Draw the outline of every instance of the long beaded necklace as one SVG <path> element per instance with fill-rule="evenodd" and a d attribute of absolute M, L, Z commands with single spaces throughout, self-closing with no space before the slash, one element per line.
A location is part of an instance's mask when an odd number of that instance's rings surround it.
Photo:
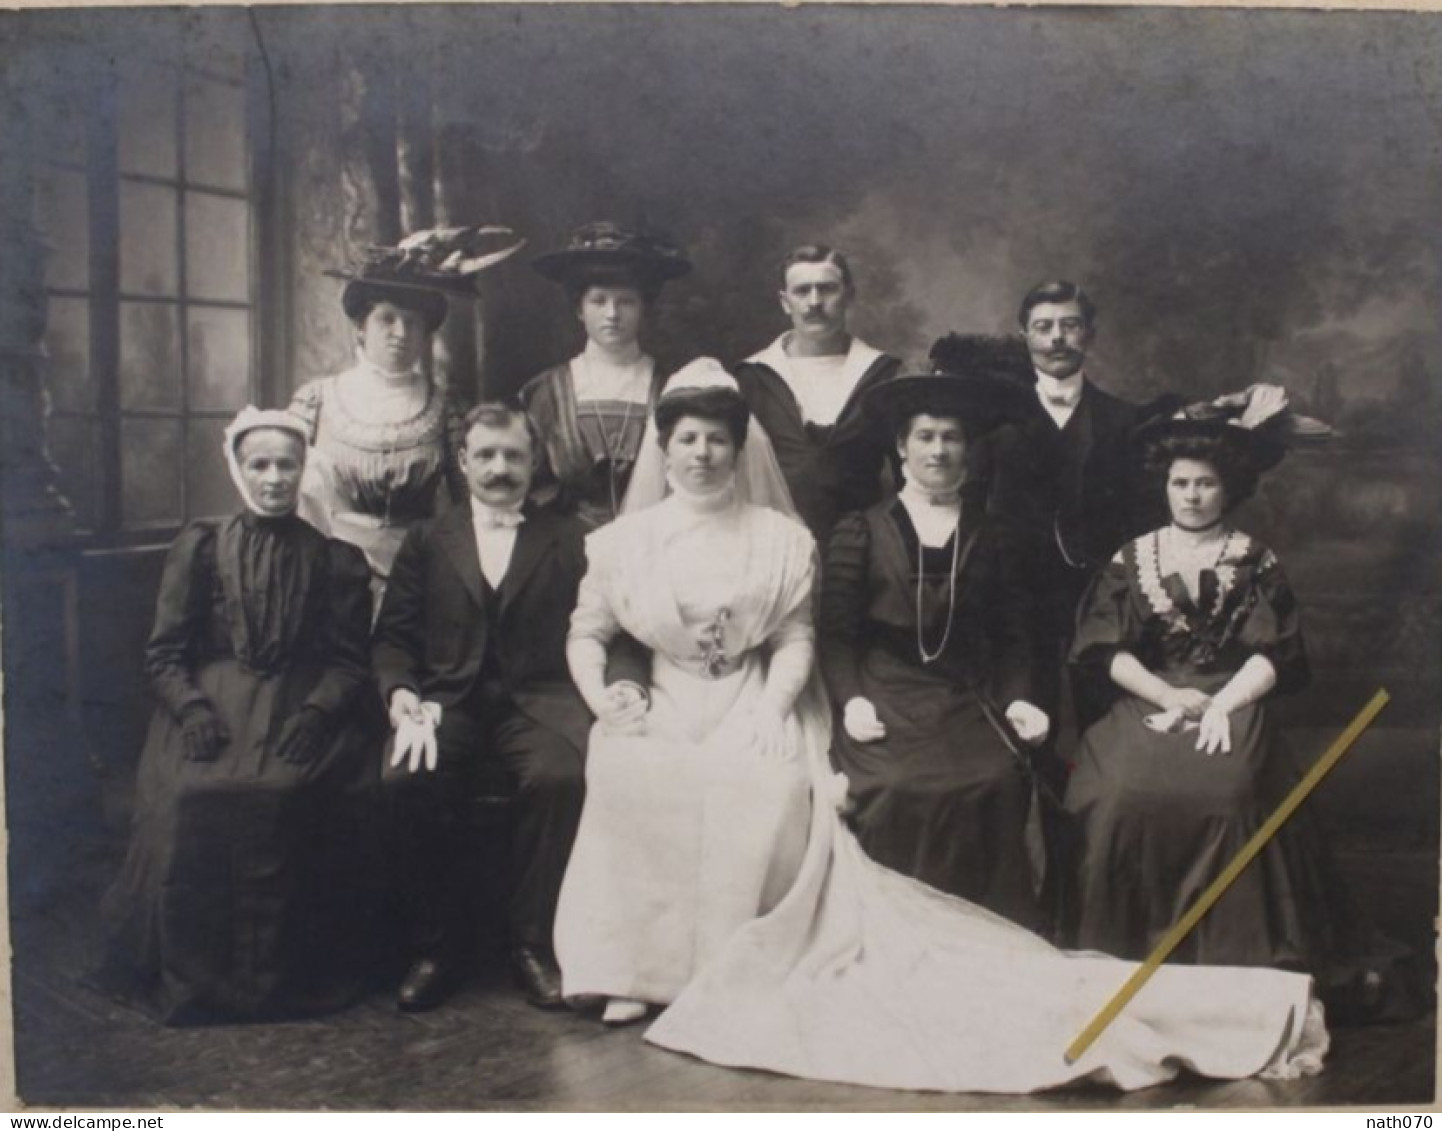
<path fill-rule="evenodd" d="M 918 535 L 918 570 L 916 596 L 917 647 L 922 664 L 927 666 L 945 653 L 954 619 L 956 589 L 961 540 L 961 519 L 959 515 L 951 537 L 953 549 L 948 590 L 947 613 L 944 631 L 939 646 L 933 651 L 929 651 L 925 642 L 923 615 L 923 594 L 925 579 L 925 548 Z"/>
<path fill-rule="evenodd" d="M 606 428 L 605 421 L 598 407 L 598 403 L 593 401 L 590 406 L 596 422 L 601 444 L 607 463 L 607 473 L 612 516 L 618 515 L 620 495 L 617 479 L 617 462 L 624 450 L 629 422 L 636 402 L 628 400 L 616 437 L 614 451 L 612 445 L 611 437 Z"/>

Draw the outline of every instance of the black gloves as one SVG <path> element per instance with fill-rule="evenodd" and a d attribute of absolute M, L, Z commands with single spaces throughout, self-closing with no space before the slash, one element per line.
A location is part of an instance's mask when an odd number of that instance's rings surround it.
<path fill-rule="evenodd" d="M 329 718 L 318 708 L 307 706 L 300 709 L 288 719 L 281 729 L 276 745 L 276 756 L 283 760 L 296 765 L 308 765 L 320 751 L 329 729 Z"/>
<path fill-rule="evenodd" d="M 185 759 L 199 762 L 213 762 L 230 739 L 229 731 L 213 706 L 205 701 L 188 705 L 181 714 L 180 723 Z"/>

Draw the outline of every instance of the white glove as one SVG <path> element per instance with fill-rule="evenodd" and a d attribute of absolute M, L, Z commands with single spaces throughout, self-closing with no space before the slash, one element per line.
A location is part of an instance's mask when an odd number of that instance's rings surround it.
<path fill-rule="evenodd" d="M 1030 746 L 1038 746 L 1046 740 L 1051 724 L 1048 715 L 1036 706 L 1024 700 L 1014 700 L 1005 710 L 1006 718 L 1022 742 Z"/>
<path fill-rule="evenodd" d="M 780 760 L 790 760 L 796 753 L 787 742 L 786 719 L 775 711 L 765 706 L 758 704 L 753 713 L 752 718 L 755 747 L 757 753 L 764 758 Z"/>
<path fill-rule="evenodd" d="M 1144 724 L 1153 731 L 1166 734 L 1184 732 L 1197 729 L 1198 725 L 1197 721 L 1186 717 L 1180 709 L 1172 709 L 1147 715 L 1143 717 Z"/>
<path fill-rule="evenodd" d="M 1214 702 L 1201 717 L 1196 748 L 1209 756 L 1219 753 L 1230 754 L 1232 750 L 1228 712 Z"/>
<path fill-rule="evenodd" d="M 728 758 L 740 755 L 762 759 L 784 761 L 791 760 L 796 752 L 787 742 L 786 719 L 764 704 L 757 704 L 748 712 L 738 714 L 711 732 L 704 741 L 705 745 L 722 753 Z"/>
<path fill-rule="evenodd" d="M 408 772 L 414 774 L 423 766 L 432 773 L 438 766 L 438 746 L 436 734 L 442 715 L 442 707 L 433 701 L 422 702 L 414 692 L 403 688 L 395 691 L 391 697 L 390 720 L 395 732 L 390 766 L 396 767 L 408 762 Z"/>
<path fill-rule="evenodd" d="M 605 732 L 621 735 L 636 735 L 645 733 L 645 720 L 650 708 L 649 696 L 643 688 L 631 681 L 619 681 L 606 687 L 600 711 L 596 712 Z"/>
<path fill-rule="evenodd" d="M 843 727 L 852 740 L 862 744 L 883 740 L 886 736 L 886 727 L 879 719 L 874 705 L 869 699 L 857 696 L 847 701 L 843 713 Z"/>

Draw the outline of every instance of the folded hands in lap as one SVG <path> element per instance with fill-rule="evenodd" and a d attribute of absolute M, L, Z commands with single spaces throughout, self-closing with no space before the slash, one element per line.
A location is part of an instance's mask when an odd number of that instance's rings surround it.
<path fill-rule="evenodd" d="M 1215 698 L 1195 688 L 1172 688 L 1163 695 L 1159 705 L 1164 709 L 1160 714 L 1147 717 L 1147 722 L 1153 729 L 1166 733 L 1197 730 L 1195 749 L 1208 755 L 1231 754 L 1230 709 L 1220 696 Z"/>
<path fill-rule="evenodd" d="M 643 688 L 631 681 L 620 681 L 607 686 L 595 712 L 604 730 L 608 733 L 620 735 L 643 735 L 646 731 L 646 718 L 650 708 L 649 696 Z"/>

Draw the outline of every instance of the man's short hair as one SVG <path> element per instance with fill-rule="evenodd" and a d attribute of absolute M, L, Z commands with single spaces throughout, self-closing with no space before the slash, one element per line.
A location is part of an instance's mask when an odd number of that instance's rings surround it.
<path fill-rule="evenodd" d="M 792 249 L 782 261 L 779 270 L 780 289 L 784 291 L 787 285 L 787 273 L 792 266 L 802 263 L 830 263 L 838 268 L 847 291 L 854 291 L 854 281 L 848 261 L 842 253 L 827 245 L 821 244 L 804 244 Z"/>
<path fill-rule="evenodd" d="M 1097 311 L 1095 304 L 1079 285 L 1066 280 L 1055 280 L 1041 283 L 1033 287 L 1022 300 L 1018 315 L 1019 323 L 1023 329 L 1027 328 L 1031 311 L 1038 305 L 1076 303 L 1088 328 L 1095 327 Z"/>
<path fill-rule="evenodd" d="M 477 424 L 499 429 L 509 428 L 518 419 L 524 422 L 533 454 L 539 456 L 542 451 L 542 437 L 533 419 L 520 405 L 503 401 L 486 401 L 475 405 L 463 416 L 461 442 L 467 446 L 471 431 Z"/>

